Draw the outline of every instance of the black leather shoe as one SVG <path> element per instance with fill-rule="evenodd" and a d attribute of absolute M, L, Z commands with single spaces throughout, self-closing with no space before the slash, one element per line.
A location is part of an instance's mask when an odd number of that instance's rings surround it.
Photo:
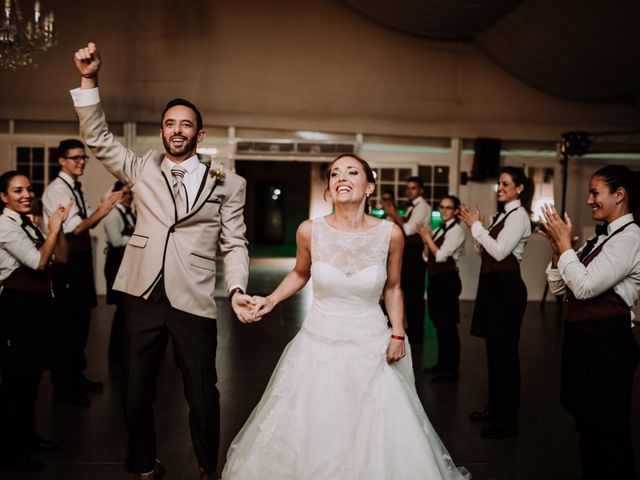
<path fill-rule="evenodd" d="M 493 421 L 491 415 L 490 410 L 486 409 L 482 411 L 475 411 L 471 413 L 469 418 L 472 422 L 481 423 L 485 423 Z"/>
<path fill-rule="evenodd" d="M 82 393 L 76 392 L 60 392 L 54 391 L 53 396 L 53 402 L 68 405 L 86 407 L 90 406 L 90 399 Z"/>
<path fill-rule="evenodd" d="M 80 381 L 79 390 L 86 393 L 98 393 L 104 391 L 104 386 L 102 382 L 97 381 L 92 381 L 82 376 L 82 380 Z"/>
<path fill-rule="evenodd" d="M 451 383 L 458 382 L 459 380 L 459 374 L 456 373 L 446 372 L 439 375 L 438 375 L 431 380 L 431 382 L 436 384 L 441 383 Z"/>
<path fill-rule="evenodd" d="M 518 435 L 518 428 L 516 425 L 499 423 L 493 423 L 486 427 L 481 430 L 481 436 L 485 438 L 491 439 L 495 439 Z"/>
<path fill-rule="evenodd" d="M 424 368 L 422 372 L 430 374 L 439 373 L 443 373 L 445 370 L 440 365 L 436 363 L 436 364 L 430 367 Z"/>
<path fill-rule="evenodd" d="M 55 442 L 45 439 L 36 433 L 31 443 L 30 448 L 31 451 L 40 452 L 54 452 L 59 449 L 59 445 Z"/>
<path fill-rule="evenodd" d="M 135 475 L 135 478 L 141 480 L 161 480 L 165 476 L 166 472 L 166 468 L 156 459 L 153 471 L 148 473 L 138 474 Z"/>
<path fill-rule="evenodd" d="M 37 472 L 43 469 L 43 464 L 39 461 L 26 454 L 20 454 L 18 455 L 0 456 L 0 468 L 4 468 L 13 471 L 25 473 L 30 473 Z"/>

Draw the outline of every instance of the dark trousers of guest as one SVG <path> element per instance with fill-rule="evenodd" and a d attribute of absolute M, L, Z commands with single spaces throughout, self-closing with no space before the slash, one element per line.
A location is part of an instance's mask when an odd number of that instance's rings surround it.
<path fill-rule="evenodd" d="M 122 361 L 124 356 L 123 350 L 124 350 L 124 321 L 125 316 L 123 300 L 119 300 L 115 305 L 116 309 L 113 316 L 108 351 L 108 356 L 109 360 L 115 362 Z"/>
<path fill-rule="evenodd" d="M 201 317 L 172 308 L 163 292 L 161 280 L 149 300 L 125 295 L 125 373 L 123 381 L 125 400 L 125 413 L 128 436 L 125 469 L 131 473 L 144 473 L 153 470 L 156 457 L 156 439 L 153 406 L 156 395 L 156 379 L 168 340 L 172 340 L 178 366 L 182 372 L 185 395 L 189 408 L 189 422 L 193 447 L 200 466 L 206 472 L 216 472 L 220 435 L 220 417 L 219 394 L 216 385 L 215 361 L 217 341 L 217 328 L 215 319 Z"/>
<path fill-rule="evenodd" d="M 408 328 L 408 338 L 411 343 L 421 343 L 423 339 L 424 328 L 425 306 L 424 296 L 425 292 L 426 264 L 422 258 L 423 244 L 418 236 L 418 244 L 409 237 L 406 241 L 403 254 L 402 270 L 401 275 L 401 287 L 403 292 L 405 311 Z"/>
<path fill-rule="evenodd" d="M 81 390 L 82 382 L 87 365 L 85 352 L 89 334 L 92 310 L 96 305 L 96 300 L 91 251 L 84 252 L 70 252 L 68 262 L 63 265 L 54 265 L 52 272 L 53 285 L 55 297 L 54 301 L 55 321 L 55 349 L 53 353 L 51 372 L 51 379 L 55 389 L 67 391 Z"/>
<path fill-rule="evenodd" d="M 561 393 L 563 407 L 573 418 L 580 436 L 580 453 L 585 480 L 610 478 L 620 480 L 632 480 L 636 478 L 634 455 L 630 436 L 631 408 L 633 393 L 633 380 L 638 363 L 639 351 L 637 343 L 631 332 L 629 315 L 593 319 L 576 322 L 565 322 L 565 328 L 563 344 Z"/>
<path fill-rule="evenodd" d="M 519 349 L 520 329 L 527 303 L 527 290 L 519 271 L 506 270 L 480 274 L 478 289 L 471 328 L 471 334 L 485 338 L 487 355 L 489 395 L 488 409 L 494 422 L 517 428 L 517 416 L 520 400 L 520 370 Z"/>
<path fill-rule="evenodd" d="M 520 403 L 520 365 L 518 347 L 518 343 L 502 341 L 498 339 L 486 339 L 486 346 L 488 369 L 489 399 L 489 409 L 494 422 L 517 427 L 517 415 Z"/>
<path fill-rule="evenodd" d="M 460 320 L 459 301 L 459 296 L 461 292 L 461 282 L 457 271 L 448 271 L 433 275 L 429 275 L 427 291 L 428 295 L 428 309 L 430 318 L 436 328 L 438 344 L 438 359 L 437 363 L 445 372 L 458 374 L 460 359 L 460 340 L 458 330 L 458 324 Z"/>
<path fill-rule="evenodd" d="M 35 416 L 35 408 L 41 376 L 41 373 L 19 374 L 13 371 L 14 367 L 3 363 L 0 369 L 2 380 L 0 387 L 0 455 L 17 455 L 28 452 L 36 435 Z"/>
<path fill-rule="evenodd" d="M 51 299 L 27 291 L 13 292 L 5 290 L 0 295 L 0 313 L 2 317 L 0 321 L 0 455 L 17 455 L 28 452 L 36 434 L 35 417 L 35 406 L 42 372 L 47 368 L 49 357 L 48 353 L 51 337 L 49 327 L 51 319 Z"/>

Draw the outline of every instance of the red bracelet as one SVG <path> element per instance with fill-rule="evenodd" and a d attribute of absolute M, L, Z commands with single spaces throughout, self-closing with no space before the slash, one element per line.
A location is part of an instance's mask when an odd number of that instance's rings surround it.
<path fill-rule="evenodd" d="M 394 339 L 403 341 L 405 340 L 405 336 L 402 336 L 391 334 L 391 338 Z"/>

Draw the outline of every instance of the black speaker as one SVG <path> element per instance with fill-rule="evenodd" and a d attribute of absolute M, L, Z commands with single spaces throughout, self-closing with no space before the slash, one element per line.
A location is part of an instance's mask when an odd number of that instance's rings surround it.
<path fill-rule="evenodd" d="M 477 181 L 481 181 L 490 178 L 498 178 L 500 163 L 501 140 L 493 138 L 476 138 L 474 142 L 474 159 L 472 169 L 472 180 Z"/>

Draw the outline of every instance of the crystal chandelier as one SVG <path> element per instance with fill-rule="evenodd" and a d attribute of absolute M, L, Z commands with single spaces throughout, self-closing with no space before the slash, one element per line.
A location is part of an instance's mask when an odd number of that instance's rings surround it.
<path fill-rule="evenodd" d="M 17 0 L 4 0 L 4 6 L 0 20 L 0 68 L 13 71 L 35 64 L 33 60 L 33 54 L 37 52 L 44 52 L 56 44 L 54 28 L 54 16 L 52 12 L 41 16 L 41 8 L 39 0 L 35 0 L 33 17 L 25 22 Z"/>

